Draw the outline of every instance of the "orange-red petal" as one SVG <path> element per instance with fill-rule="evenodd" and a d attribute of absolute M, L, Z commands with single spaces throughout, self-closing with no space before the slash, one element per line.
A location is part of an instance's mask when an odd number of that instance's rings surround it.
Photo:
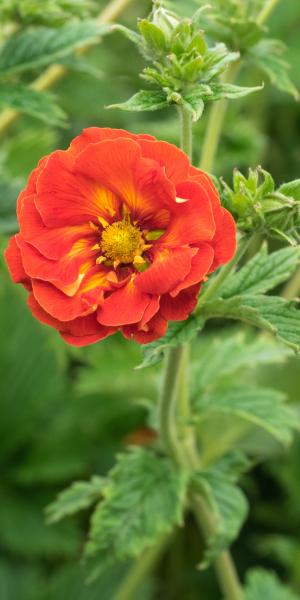
<path fill-rule="evenodd" d="M 16 283 L 22 283 L 27 286 L 31 282 L 27 274 L 24 269 L 22 261 L 21 253 L 16 241 L 16 236 L 10 237 L 10 239 L 7 247 L 5 251 L 5 256 L 6 260 L 12 280 Z"/>
<path fill-rule="evenodd" d="M 172 245 L 197 244 L 202 241 L 208 241 L 212 239 L 215 233 L 216 227 L 211 204 L 209 197 L 197 182 L 185 182 L 177 184 L 176 189 L 178 200 L 175 215 L 172 216 L 169 226 L 165 233 L 160 239 L 160 243 L 164 243 Z"/>
<path fill-rule="evenodd" d="M 201 282 L 209 271 L 213 261 L 214 257 L 214 251 L 211 245 L 203 243 L 199 245 L 197 253 L 193 256 L 191 264 L 191 269 L 185 279 L 178 284 L 171 292 L 171 296 L 175 297 L 180 291 L 197 283 Z"/>
<path fill-rule="evenodd" d="M 123 327 L 122 330 L 123 335 L 128 339 L 133 338 L 137 342 L 142 344 L 146 344 L 151 342 L 161 337 L 166 333 L 167 329 L 167 322 L 165 318 L 159 312 L 148 322 L 144 329 L 140 329 L 136 326 L 131 326 Z"/>
<path fill-rule="evenodd" d="M 160 307 L 160 311 L 162 315 L 166 320 L 177 321 L 185 320 L 195 308 L 197 304 L 198 295 L 200 288 L 200 284 L 195 285 L 181 291 L 175 298 L 168 294 L 163 295 L 161 299 Z"/>
<path fill-rule="evenodd" d="M 236 246 L 236 225 L 232 216 L 225 208 L 221 208 L 220 214 L 217 221 L 217 228 L 216 233 L 211 243 L 214 249 L 215 255 L 214 261 L 210 270 L 215 270 L 219 265 L 227 263 L 235 254 Z"/>
<path fill-rule="evenodd" d="M 111 221 L 112 215 L 118 214 L 120 203 L 112 191 L 102 186 L 100 181 L 94 181 L 87 176 L 73 170 L 73 159 L 67 151 L 56 151 L 49 158 L 37 180 L 37 195 L 35 201 L 36 206 L 46 226 L 51 227 L 58 227 L 85 224 L 94 219 L 97 224 L 99 215 Z M 88 146 L 89 157 L 93 156 L 92 146 Z"/>
<path fill-rule="evenodd" d="M 106 140 L 110 140 L 123 137 L 135 140 L 154 140 L 153 136 L 145 134 L 134 134 L 123 129 L 102 128 L 94 127 L 90 127 L 83 130 L 81 134 L 73 139 L 70 145 L 69 149 L 76 155 L 80 152 L 85 149 L 88 144 L 95 143 Z"/>
<path fill-rule="evenodd" d="M 139 274 L 136 279 L 136 284 L 139 289 L 144 292 L 154 294 L 163 294 L 172 291 L 179 283 L 183 281 L 190 271 L 192 258 L 197 253 L 197 249 L 188 247 L 178 248 L 169 248 L 161 245 L 157 245 L 152 252 L 152 257 L 153 261 L 147 270 Z"/>
<path fill-rule="evenodd" d="M 153 159 L 162 167 L 164 168 L 168 178 L 175 184 L 186 179 L 188 175 L 190 164 L 188 157 L 184 152 L 174 145 L 160 140 L 146 140 L 142 139 L 138 141 L 144 157 Z"/>
<path fill-rule="evenodd" d="M 98 311 L 98 315 L 97 316 L 99 323 L 108 326 L 120 326 L 138 322 L 142 320 L 144 314 L 151 301 L 151 297 L 150 295 L 139 290 L 139 289 L 135 284 L 135 278 L 131 278 L 131 280 L 122 287 L 118 289 L 105 299 Z"/>
<path fill-rule="evenodd" d="M 165 228 L 169 220 L 169 211 L 173 209 L 175 204 L 175 190 L 173 185 L 166 177 L 163 170 L 151 160 L 142 158 L 141 150 L 137 142 L 128 138 L 121 138 L 116 141 L 108 140 L 89 146 L 79 154 L 75 161 L 75 169 L 78 174 L 83 173 L 93 181 L 98 182 L 109 189 L 127 205 L 133 220 L 137 220 L 145 227 L 150 223 L 152 228 Z"/>

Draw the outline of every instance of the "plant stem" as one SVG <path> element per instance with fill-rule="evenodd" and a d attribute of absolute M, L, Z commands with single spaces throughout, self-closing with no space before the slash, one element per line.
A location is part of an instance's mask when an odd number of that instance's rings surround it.
<path fill-rule="evenodd" d="M 167 452 L 177 464 L 182 465 L 182 455 L 178 439 L 177 427 L 176 422 L 177 402 L 176 388 L 181 368 L 181 362 L 184 356 L 184 346 L 170 349 L 167 353 L 165 360 L 163 379 L 159 401 L 159 426 L 161 438 Z"/>
<path fill-rule="evenodd" d="M 223 100 L 214 103 L 210 112 L 205 138 L 203 144 L 199 167 L 205 171 L 210 172 L 212 171 L 216 153 L 219 142 L 224 121 L 228 106 L 228 100 Z M 256 19 L 257 21 L 262 26 L 269 17 L 276 6 L 279 0 L 268 0 Z M 240 59 L 230 65 L 222 78 L 222 83 L 233 83 L 241 66 Z"/>
<path fill-rule="evenodd" d="M 30 86 L 32 88 L 39 91 L 47 90 L 60 80 L 64 76 L 65 76 L 69 70 L 61 65 L 56 65 L 54 64 L 47 68 Z M 103 24 L 107 24 L 114 21 L 126 8 L 133 0 L 111 0 L 97 18 L 97 22 Z M 5 109 L 0 115 L 0 135 L 4 134 L 8 129 L 18 118 L 21 114 L 18 110 L 10 109 Z M 79 54 L 85 53 L 91 48 L 91 44 L 87 44 L 78 51 Z"/>
<path fill-rule="evenodd" d="M 170 349 L 166 354 L 161 392 L 159 402 L 159 412 L 160 434 L 164 445 L 170 455 L 177 464 L 182 465 L 183 461 L 181 446 L 178 439 L 177 422 L 176 424 L 178 393 L 180 388 L 181 407 L 186 412 L 188 409 L 188 400 L 186 382 L 186 371 L 187 367 L 186 360 L 188 350 L 186 345 Z M 192 153 L 192 120 L 191 113 L 182 105 L 177 107 L 180 115 L 181 135 L 181 147 L 190 157 Z"/>
<path fill-rule="evenodd" d="M 239 243 L 235 254 L 231 261 L 229 262 L 221 268 L 218 274 L 212 281 L 211 285 L 208 286 L 204 293 L 200 296 L 201 304 L 210 300 L 211 300 L 226 279 L 232 271 L 234 267 L 239 261 L 247 249 L 252 239 L 250 236 L 246 236 L 241 239 Z"/>
<path fill-rule="evenodd" d="M 192 162 L 192 119 L 190 111 L 184 106 L 180 105 L 178 108 L 180 116 L 181 130 L 181 147 L 183 151 L 187 154 Z"/>
<path fill-rule="evenodd" d="M 229 552 L 222 552 L 215 560 L 214 564 L 220 586 L 226 600 L 243 600 L 243 593 L 235 567 Z M 214 521 L 205 501 L 199 494 L 193 494 L 191 497 L 191 502 L 196 518 L 205 538 L 208 539 L 214 535 L 215 529 Z"/>
<path fill-rule="evenodd" d="M 228 105 L 228 100 L 221 100 L 217 102 L 214 102 L 212 107 L 211 107 L 205 136 L 202 148 L 200 164 L 200 168 L 208 172 L 212 171 L 215 158 L 227 109 Z M 222 79 L 222 83 L 232 83 L 234 80 L 240 67 L 240 61 L 237 61 L 229 66 Z"/>
<path fill-rule="evenodd" d="M 178 417 L 182 419 L 187 420 L 191 413 L 188 386 L 189 344 L 174 349 L 170 349 L 166 357 L 164 374 L 159 406 L 160 435 L 166 449 L 178 466 L 192 472 L 200 466 L 200 459 L 198 455 L 194 431 L 188 426 L 181 427 L 177 421 Z M 242 600 L 241 587 L 229 553 L 223 553 L 215 560 L 215 566 L 220 586 L 224 593 L 226 600 Z M 207 538 L 211 537 L 215 530 L 213 518 L 204 501 L 200 496 L 195 495 L 192 507 L 202 530 Z M 191 154 L 191 135 L 192 123 L 190 113 L 180 106 L 181 122 L 181 132 L 182 148 Z M 226 274 L 221 276 L 224 281 Z"/>
<path fill-rule="evenodd" d="M 268 0 L 258 16 L 257 21 L 257 23 L 261 25 L 265 23 L 265 22 L 269 17 L 274 9 L 278 3 L 279 0 Z"/>
<path fill-rule="evenodd" d="M 145 578 L 153 569 L 160 558 L 170 537 L 167 537 L 162 539 L 160 543 L 144 552 L 136 561 L 131 568 L 114 596 L 113 600 L 131 600 L 136 597 L 138 591 Z"/>

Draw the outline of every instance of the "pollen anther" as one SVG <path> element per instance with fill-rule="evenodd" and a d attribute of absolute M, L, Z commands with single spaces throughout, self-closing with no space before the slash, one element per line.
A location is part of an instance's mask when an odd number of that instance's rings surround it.
<path fill-rule="evenodd" d="M 126 216 L 122 221 L 118 221 L 106 227 L 102 232 L 101 245 L 102 252 L 106 259 L 112 260 L 115 266 L 121 263 L 126 264 L 132 263 L 137 257 L 141 257 L 144 247 L 144 241 L 140 229 L 130 223 L 129 219 Z"/>

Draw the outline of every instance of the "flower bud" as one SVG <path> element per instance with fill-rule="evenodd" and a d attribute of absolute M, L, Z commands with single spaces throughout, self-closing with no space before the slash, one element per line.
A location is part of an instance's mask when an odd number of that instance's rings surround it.
<path fill-rule="evenodd" d="M 151 15 L 151 22 L 156 26 L 161 29 L 165 36 L 168 41 L 170 40 L 174 30 L 178 25 L 181 21 L 180 17 L 173 12 L 166 9 L 162 0 L 154 0 L 153 5 L 153 9 Z"/>
<path fill-rule="evenodd" d="M 293 245 L 299 238 L 300 216 L 300 180 L 284 184 L 275 190 L 274 181 L 269 173 L 259 167 L 254 170 L 250 169 L 247 178 L 237 170 L 234 171 L 232 190 L 223 180 L 223 204 L 232 214 L 235 218 L 239 229 L 246 232 L 263 232 L 273 237 L 281 237 Z"/>

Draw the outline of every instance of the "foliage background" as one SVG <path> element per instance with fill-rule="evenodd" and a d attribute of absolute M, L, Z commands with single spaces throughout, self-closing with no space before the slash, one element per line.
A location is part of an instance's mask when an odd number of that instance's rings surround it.
<path fill-rule="evenodd" d="M 86 514 L 51 527 L 45 524 L 44 508 L 60 490 L 76 478 L 85 479 L 95 473 L 104 474 L 113 463 L 114 454 L 130 441 L 147 442 L 145 401 L 154 401 L 159 375 L 155 368 L 139 371 L 132 370 L 140 360 L 139 347 L 116 336 L 84 350 L 73 349 L 63 344 L 54 332 L 34 321 L 27 310 L 22 291 L 11 284 L 2 261 L 0 297 L 0 453 L 1 473 L 0 496 L 0 598 L 4 600 L 77 600 L 110 599 L 123 571 L 109 572 L 86 588 L 84 570 L 77 567 L 88 522 Z M 54 129 L 24 116 L 1 142 L 0 167 L 3 176 L 10 182 L 11 202 L 15 202 L 17 192 L 40 157 L 58 147 L 64 148 L 82 128 L 90 125 L 120 127 L 136 132 L 147 132 L 177 144 L 179 135 L 175 108 L 147 115 L 104 110 L 104 105 L 125 100 L 139 88 L 138 74 L 143 63 L 131 43 L 116 32 L 107 37 L 87 55 L 89 63 L 102 71 L 101 79 L 82 73 L 69 74 L 55 89 L 60 105 L 69 116 L 70 126 L 65 129 Z M 247 567 L 258 564 L 273 569 L 300 594 L 300 440 L 296 439 L 290 452 L 282 456 L 277 455 L 244 479 L 244 486 L 251 505 L 250 516 L 233 551 L 240 573 Z M 215 173 L 229 179 L 234 166 L 242 169 L 260 164 L 271 172 L 278 184 L 300 176 L 300 106 L 288 95 L 282 94 L 267 84 L 262 92 L 231 104 L 219 150 Z M 199 540 L 191 519 L 185 531 L 178 531 L 171 549 L 166 551 L 160 566 L 136 599 L 159 598 L 194 600 L 199 597 L 199 588 L 206 600 L 214 600 L 218 597 L 211 571 L 201 572 L 194 568 L 200 557 Z M 271 18 L 272 35 L 286 41 L 294 81 L 300 89 L 300 5 L 294 0 L 285 0 Z M 291 402 L 299 402 L 300 377 L 298 360 L 291 358 L 284 365 L 251 367 L 251 375 L 256 381 L 286 391 Z M 149 2 L 139 0 L 127 9 L 121 21 L 135 29 L 136 17 L 148 14 Z M 199 153 L 207 115 L 195 127 L 195 159 Z M 185 15 L 195 9 L 196 1 L 178 0 L 172 4 Z M 260 84 L 261 75 L 248 69 L 240 80 L 250 85 Z M 0 210 L 4 211 L 9 198 L 3 189 L 0 200 Z M 104 3 L 97 2 L 92 9 L 96 14 Z M 1 248 L 6 245 L 4 233 L 1 238 Z M 249 368 L 241 376 L 249 377 Z M 209 333 L 219 336 L 216 328 Z"/>

